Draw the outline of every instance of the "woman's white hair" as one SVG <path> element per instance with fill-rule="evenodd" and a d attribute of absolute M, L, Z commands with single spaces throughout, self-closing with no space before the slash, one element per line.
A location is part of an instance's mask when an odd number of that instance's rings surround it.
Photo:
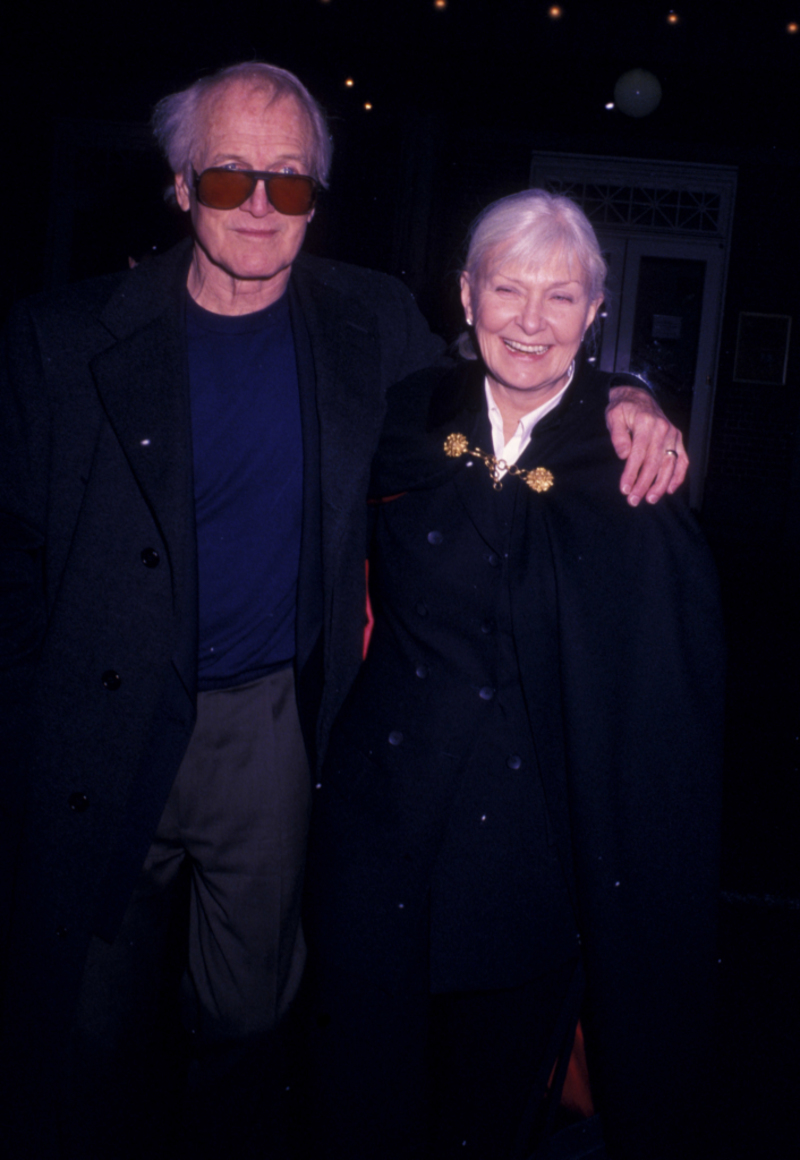
<path fill-rule="evenodd" d="M 306 116 L 311 136 L 311 176 L 327 187 L 333 147 L 325 116 L 321 108 L 298 78 L 286 70 L 261 62 L 246 62 L 220 70 L 197 81 L 188 88 L 161 99 L 155 107 L 152 120 L 154 134 L 174 173 L 180 173 L 190 181 L 192 164 L 200 146 L 205 129 L 205 116 L 210 99 L 231 85 L 242 84 L 267 95 L 267 105 L 289 95 L 297 101 Z"/>
<path fill-rule="evenodd" d="M 481 281 L 489 277 L 499 264 L 508 262 L 535 269 L 555 258 L 564 258 L 570 270 L 586 287 L 590 302 L 604 296 L 607 266 L 591 223 L 577 204 L 565 197 L 551 194 L 541 189 L 530 189 L 508 196 L 489 205 L 473 222 L 468 235 L 468 249 L 463 273 L 469 281 L 473 295 L 478 292 Z M 476 358 L 470 331 L 464 331 L 457 340 L 458 351 L 463 357 Z"/>

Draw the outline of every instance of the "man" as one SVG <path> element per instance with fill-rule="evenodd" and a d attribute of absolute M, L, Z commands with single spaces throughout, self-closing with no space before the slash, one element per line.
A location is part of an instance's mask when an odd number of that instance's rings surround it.
<path fill-rule="evenodd" d="M 5 606 L 3 667 L 9 711 L 2 741 L 9 768 L 3 789 L 4 925 L 3 1089 L 7 1146 L 14 1157 L 174 1156 L 177 1140 L 163 1133 L 184 1095 L 180 1064 L 188 1065 L 183 1141 L 191 1155 L 264 1154 L 257 1117 L 280 1026 L 298 987 L 304 957 L 299 908 L 309 786 L 308 767 L 357 671 L 364 602 L 365 491 L 387 386 L 442 356 L 406 289 L 390 278 L 299 253 L 318 187 L 326 183 L 330 146 L 321 112 L 295 76 L 267 65 L 247 64 L 223 71 L 160 103 L 154 125 L 173 167 L 178 204 L 191 215 L 195 240 L 131 271 L 85 283 L 18 307 L 8 327 L 4 355 L 0 576 Z M 656 415 L 647 396 L 626 392 L 615 414 L 615 447 L 629 457 L 622 483 L 633 502 L 677 488 L 685 469 L 679 434 Z"/>

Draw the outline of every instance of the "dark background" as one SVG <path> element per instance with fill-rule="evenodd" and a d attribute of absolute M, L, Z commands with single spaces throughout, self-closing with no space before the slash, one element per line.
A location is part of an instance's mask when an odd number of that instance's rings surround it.
<path fill-rule="evenodd" d="M 721 967 L 726 998 L 719 1059 L 728 1092 L 732 1155 L 797 1156 L 798 953 L 800 949 L 798 590 L 800 506 L 798 291 L 800 36 L 787 28 L 800 18 L 800 0 L 677 5 L 672 25 L 666 3 L 566 1 L 557 20 L 547 4 L 519 0 L 405 0 L 241 0 L 166 4 L 107 2 L 51 10 L 28 3 L 7 16 L 0 67 L 5 109 L 0 307 L 39 289 L 117 268 L 169 244 L 185 226 L 162 202 L 169 175 L 150 142 L 146 125 L 155 100 L 206 73 L 243 59 L 263 59 L 296 71 L 329 113 L 336 148 L 331 184 L 309 232 L 308 249 L 398 274 L 412 287 L 434 327 L 451 337 L 456 324 L 454 291 L 460 241 L 471 218 L 488 200 L 526 186 L 531 149 L 736 166 L 738 181 L 705 498 L 700 515 L 720 566 L 731 653 L 726 775 Z M 732 381 L 736 330 L 740 311 L 792 316 L 787 385 L 742 384 Z M 660 79 L 664 99 L 651 115 L 636 120 L 606 107 L 618 76 L 635 66 L 651 70 Z"/>

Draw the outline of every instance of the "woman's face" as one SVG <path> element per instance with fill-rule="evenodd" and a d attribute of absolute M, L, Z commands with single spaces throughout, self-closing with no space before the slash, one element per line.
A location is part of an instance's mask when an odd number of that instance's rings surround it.
<path fill-rule="evenodd" d="M 462 275 L 461 296 L 467 319 L 473 321 L 478 344 L 494 395 L 504 396 L 518 407 L 530 397 L 529 411 L 548 401 L 564 384 L 585 332 L 592 322 L 602 299 L 590 300 L 581 267 L 560 255 L 537 267 L 528 267 L 507 261 L 489 265 L 486 274 L 472 283 L 466 274 Z"/>

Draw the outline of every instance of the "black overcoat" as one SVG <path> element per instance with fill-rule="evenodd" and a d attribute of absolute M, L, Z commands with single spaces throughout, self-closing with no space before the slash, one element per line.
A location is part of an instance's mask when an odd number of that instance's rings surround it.
<path fill-rule="evenodd" d="M 68 1022 L 91 935 L 112 939 L 194 726 L 197 663 L 196 556 L 183 298 L 191 249 L 185 244 L 126 273 L 101 278 L 22 303 L 12 312 L 0 356 L 0 670 L 3 702 L 0 796 L 2 879 L 0 943 L 3 953 L 3 1099 L 11 1101 L 28 1084 L 46 1084 L 58 1037 Z M 290 300 L 301 397 L 305 464 L 303 531 L 297 626 L 297 676 L 301 714 L 312 749 L 317 720 L 330 721 L 359 664 L 364 602 L 365 494 L 389 385 L 441 357 L 441 341 L 434 339 L 404 286 L 387 276 L 300 255 L 292 270 Z"/>
<path fill-rule="evenodd" d="M 712 1012 L 717 881 L 723 654 L 715 570 L 693 518 L 677 498 L 632 509 L 619 492 L 619 469 L 603 421 L 609 378 L 584 368 L 558 407 L 538 424 L 519 467 L 547 467 L 555 481 L 540 494 L 507 476 L 503 496 L 516 489 L 511 538 L 500 538 L 488 469 L 473 455 L 447 459 L 443 439 L 457 431 L 485 449 L 489 438 L 480 366 L 469 370 L 423 372 L 393 394 L 373 479 L 376 495 L 397 497 L 380 504 L 371 572 L 375 623 L 369 655 L 337 725 L 316 797 L 309 882 L 311 928 L 317 951 L 331 963 L 391 988 L 402 984 L 445 837 L 453 854 L 449 877 L 468 876 L 469 834 L 454 842 L 451 828 L 465 770 L 475 782 L 474 760 L 487 704 L 507 680 L 488 644 L 498 624 L 499 599 L 507 599 L 518 670 L 554 839 L 572 895 L 587 973 L 593 1083 L 613 1155 L 635 1158 L 684 1154 L 695 1096 L 705 1093 L 700 1062 Z M 483 815 L 458 822 L 474 829 L 474 856 L 506 788 L 489 768 L 471 798 L 488 802 Z M 512 890 L 500 898 L 486 944 L 522 914 Z M 494 986 L 508 985 L 498 961 Z"/>

